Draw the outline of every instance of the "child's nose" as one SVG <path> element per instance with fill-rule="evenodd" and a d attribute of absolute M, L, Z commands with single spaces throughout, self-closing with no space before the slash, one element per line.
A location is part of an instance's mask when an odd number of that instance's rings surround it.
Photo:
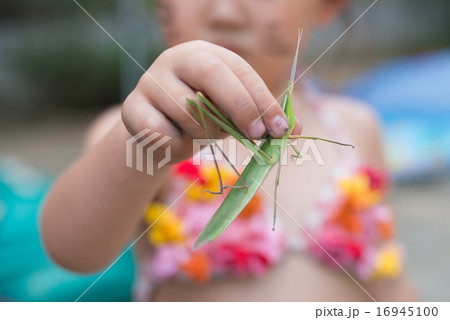
<path fill-rule="evenodd" d="M 210 9 L 207 15 L 207 18 L 213 28 L 222 29 L 238 29 L 244 26 L 247 20 L 244 1 L 240 0 L 210 0 Z"/>

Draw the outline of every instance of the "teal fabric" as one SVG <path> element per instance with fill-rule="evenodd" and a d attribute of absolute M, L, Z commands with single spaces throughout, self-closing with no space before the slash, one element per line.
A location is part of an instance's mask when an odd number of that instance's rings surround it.
<path fill-rule="evenodd" d="M 43 200 L 51 184 L 52 180 L 14 158 L 0 157 L 0 300 L 7 301 L 75 301 L 103 272 L 87 275 L 82 275 L 67 271 L 56 265 L 46 254 L 39 236 L 39 215 Z M 82 297 L 79 301 L 129 301 L 131 297 L 131 291 L 135 268 L 131 250 L 123 255 Z"/>

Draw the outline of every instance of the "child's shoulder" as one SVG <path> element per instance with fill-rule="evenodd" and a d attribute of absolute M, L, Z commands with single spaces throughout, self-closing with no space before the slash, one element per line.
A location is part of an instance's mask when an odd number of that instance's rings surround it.
<path fill-rule="evenodd" d="M 383 165 L 382 138 L 382 132 L 379 119 L 377 114 L 373 107 L 361 101 L 346 96 L 334 94 L 326 94 L 322 99 L 325 112 L 332 112 L 338 120 L 340 128 L 350 137 L 358 152 L 363 159 L 375 165 Z"/>

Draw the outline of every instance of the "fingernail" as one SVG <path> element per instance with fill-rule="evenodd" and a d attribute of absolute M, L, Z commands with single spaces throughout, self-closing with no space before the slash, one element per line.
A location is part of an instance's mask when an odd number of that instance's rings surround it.
<path fill-rule="evenodd" d="M 266 132 L 266 128 L 262 120 L 260 119 L 258 119 L 255 123 L 251 124 L 247 131 L 250 138 L 257 139 L 257 138 L 261 138 L 265 133 Z"/>
<path fill-rule="evenodd" d="M 273 135 L 277 136 L 281 136 L 285 134 L 289 129 L 289 125 L 286 119 L 285 119 L 279 115 L 276 115 L 272 120 L 270 126 L 270 132 L 274 134 Z"/>

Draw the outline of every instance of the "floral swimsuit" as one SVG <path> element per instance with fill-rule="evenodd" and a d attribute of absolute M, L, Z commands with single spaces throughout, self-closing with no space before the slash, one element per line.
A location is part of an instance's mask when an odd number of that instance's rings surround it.
<path fill-rule="evenodd" d="M 389 183 L 387 172 L 366 165 L 358 158 L 354 150 L 344 150 L 341 164 L 335 168 L 329 180 L 319 193 L 315 208 L 310 214 L 308 224 L 294 236 L 290 236 L 280 228 L 272 232 L 273 205 L 259 190 L 227 230 L 215 240 L 194 251 L 190 251 L 198 235 L 225 198 L 221 195 L 213 195 L 203 190 L 218 190 L 219 182 L 214 164 L 193 165 L 191 158 L 172 167 L 172 189 L 165 203 L 155 202 L 150 205 L 145 216 L 145 224 L 150 227 L 145 235 L 154 249 L 150 259 L 141 263 L 135 286 L 135 300 L 146 301 L 157 286 L 170 279 L 200 283 L 207 283 L 220 276 L 232 275 L 237 277 L 262 276 L 272 266 L 279 264 L 288 251 L 305 252 L 333 268 L 342 268 L 366 282 L 382 278 L 399 276 L 402 268 L 402 249 L 394 240 L 394 218 L 391 209 L 381 202 Z M 344 137 L 333 116 L 322 111 L 319 103 L 314 103 L 321 119 L 342 141 L 350 141 Z M 234 184 L 237 178 L 235 173 L 227 167 L 220 167 L 223 184 Z M 197 180 L 189 189 L 185 190 Z"/>

